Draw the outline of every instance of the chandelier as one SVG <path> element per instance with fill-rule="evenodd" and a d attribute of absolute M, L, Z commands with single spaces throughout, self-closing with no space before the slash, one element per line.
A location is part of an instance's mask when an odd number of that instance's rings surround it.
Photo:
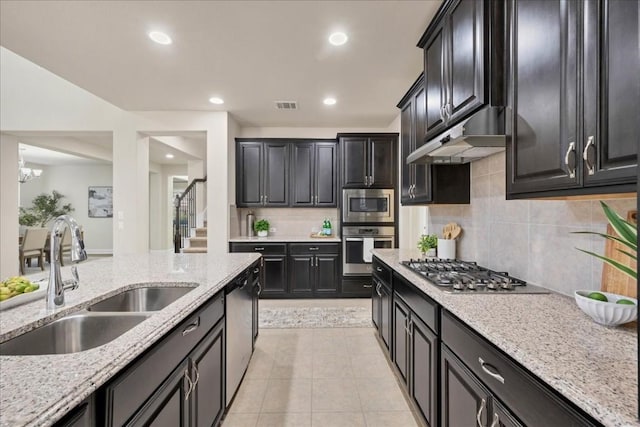
<path fill-rule="evenodd" d="M 24 183 L 32 179 L 37 178 L 42 174 L 42 169 L 34 169 L 25 167 L 25 163 L 23 158 L 20 153 L 18 164 L 18 180 L 20 183 Z"/>

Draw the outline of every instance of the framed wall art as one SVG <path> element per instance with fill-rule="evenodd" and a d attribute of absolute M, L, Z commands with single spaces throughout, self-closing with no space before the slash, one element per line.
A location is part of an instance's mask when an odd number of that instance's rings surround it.
<path fill-rule="evenodd" d="M 90 186 L 88 189 L 88 216 L 91 218 L 113 218 L 113 187 L 109 186 Z"/>

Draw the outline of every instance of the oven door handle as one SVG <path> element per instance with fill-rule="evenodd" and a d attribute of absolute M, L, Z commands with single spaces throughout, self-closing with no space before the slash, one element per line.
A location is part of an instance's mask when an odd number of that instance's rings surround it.
<path fill-rule="evenodd" d="M 361 238 L 347 238 L 344 240 L 349 241 L 362 241 L 365 239 Z"/>

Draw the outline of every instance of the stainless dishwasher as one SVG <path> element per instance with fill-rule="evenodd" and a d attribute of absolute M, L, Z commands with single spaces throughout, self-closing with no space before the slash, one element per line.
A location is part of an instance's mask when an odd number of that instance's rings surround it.
<path fill-rule="evenodd" d="M 225 289 L 226 299 L 226 403 L 227 407 L 234 396 L 247 368 L 252 354 L 253 338 L 253 319 L 252 312 L 253 308 L 252 293 L 252 287 L 249 273 L 247 271 L 228 284 Z"/>

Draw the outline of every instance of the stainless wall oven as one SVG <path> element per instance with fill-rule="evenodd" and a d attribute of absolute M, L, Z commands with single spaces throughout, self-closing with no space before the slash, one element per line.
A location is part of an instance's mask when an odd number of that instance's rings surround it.
<path fill-rule="evenodd" d="M 350 226 L 342 228 L 343 250 L 343 276 L 361 276 L 371 274 L 371 249 L 394 248 L 395 232 L 395 227 L 389 226 Z"/>
<path fill-rule="evenodd" d="M 342 223 L 394 223 L 394 189 L 343 189 L 342 218 Z"/>

